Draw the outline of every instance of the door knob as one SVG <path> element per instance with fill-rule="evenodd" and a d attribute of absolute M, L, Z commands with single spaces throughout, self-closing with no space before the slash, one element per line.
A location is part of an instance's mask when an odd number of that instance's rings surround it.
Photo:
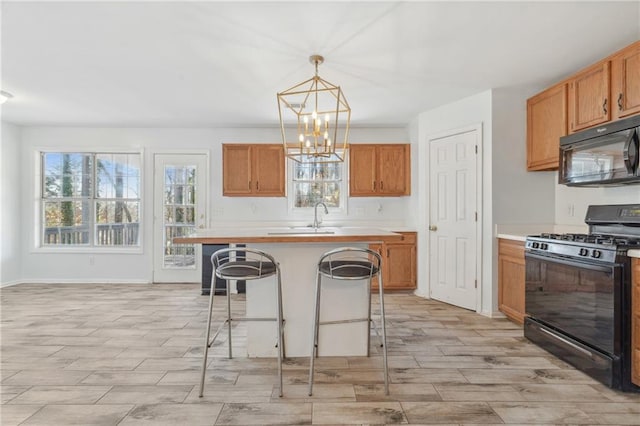
<path fill-rule="evenodd" d="M 433 225 L 430 225 L 429 228 L 430 231 L 437 231 L 437 226 Z"/>

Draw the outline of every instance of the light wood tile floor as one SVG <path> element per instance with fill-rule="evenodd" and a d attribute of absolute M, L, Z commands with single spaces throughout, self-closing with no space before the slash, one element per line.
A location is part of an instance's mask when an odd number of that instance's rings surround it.
<path fill-rule="evenodd" d="M 0 289 L 1 389 L 0 423 L 4 426 L 17 425 L 163 425 L 376 424 L 594 424 L 640 425 L 640 395 L 612 391 L 522 338 L 522 328 L 504 319 L 490 319 L 469 311 L 406 294 L 386 295 L 391 395 L 383 395 L 380 348 L 372 344 L 372 357 L 318 358 L 313 397 L 307 395 L 308 358 L 287 359 L 284 369 L 284 398 L 278 398 L 275 359 L 226 358 L 226 341 L 216 341 L 207 373 L 205 398 L 198 398 L 198 384 L 208 297 L 200 296 L 199 285 L 42 285 L 28 284 Z M 235 355 L 241 356 L 245 342 L 242 322 L 234 330 Z M 224 316 L 224 298 L 218 298 L 215 309 L 216 325 Z M 244 305 L 242 296 L 234 296 L 233 309 L 241 313 Z"/>

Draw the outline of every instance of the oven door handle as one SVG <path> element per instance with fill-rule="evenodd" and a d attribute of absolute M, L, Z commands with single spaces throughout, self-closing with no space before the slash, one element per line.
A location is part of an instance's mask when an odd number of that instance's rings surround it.
<path fill-rule="evenodd" d="M 527 257 L 529 257 L 538 260 L 567 265 L 595 271 L 605 272 L 611 272 L 614 267 L 620 265 L 616 264 L 610 264 L 607 266 L 603 266 L 592 264 L 586 263 L 582 261 L 576 260 L 569 260 L 561 258 L 547 256 L 543 256 L 525 252 L 525 261 Z"/>
<path fill-rule="evenodd" d="M 551 332 L 541 327 L 538 330 L 556 339 L 585 354 L 589 356 L 591 358 L 593 354 L 587 350 L 570 341 Z"/>

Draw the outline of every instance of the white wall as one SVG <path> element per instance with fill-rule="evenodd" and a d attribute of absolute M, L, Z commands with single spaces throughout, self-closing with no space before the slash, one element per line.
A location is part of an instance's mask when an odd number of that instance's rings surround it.
<path fill-rule="evenodd" d="M 554 172 L 528 172 L 526 168 L 526 100 L 539 90 L 529 88 L 500 88 L 492 91 L 492 148 L 493 166 L 492 171 L 493 193 L 493 220 L 495 224 L 508 224 L 553 223 L 555 214 L 555 186 L 557 179 Z"/>
<path fill-rule="evenodd" d="M 273 128 L 160 129 L 27 127 L 22 129 L 22 139 L 20 151 L 21 199 L 22 222 L 19 233 L 25 238 L 20 257 L 23 261 L 20 276 L 23 281 L 70 282 L 150 282 L 152 278 L 152 230 L 153 154 L 159 152 L 210 152 L 210 175 L 209 224 L 217 226 L 277 222 L 296 220 L 312 221 L 312 214 L 303 217 L 290 215 L 286 198 L 234 197 L 222 197 L 221 143 L 277 143 L 280 139 L 279 129 Z M 49 150 L 62 149 L 93 150 L 109 149 L 136 150 L 144 152 L 143 250 L 139 253 L 113 254 L 77 250 L 66 253 L 48 251 L 35 247 L 36 215 L 36 152 L 43 149 Z M 349 200 L 347 213 L 338 217 L 326 216 L 326 222 L 335 221 L 344 223 L 381 222 L 402 226 L 412 197 L 376 198 L 356 198 Z M 350 134 L 352 143 L 377 142 L 409 142 L 407 130 L 403 128 L 380 128 L 370 129 L 352 128 Z"/>
<path fill-rule="evenodd" d="M 585 225 L 584 221 L 586 213 L 587 207 L 592 204 L 623 204 L 640 203 L 640 185 L 634 185 L 615 187 L 600 187 L 596 188 L 576 187 L 571 187 L 564 185 L 556 185 L 555 196 L 556 201 L 555 218 L 555 223 L 559 224 L 576 225 Z M 555 178 L 557 183 L 557 173 L 555 173 Z"/>
<path fill-rule="evenodd" d="M 418 161 L 421 166 L 418 174 L 419 188 L 418 249 L 418 284 L 417 295 L 428 297 L 429 293 L 428 282 L 428 214 L 429 210 L 428 177 L 429 152 L 428 141 L 431 136 L 450 130 L 482 124 L 482 165 L 484 173 L 483 181 L 482 226 L 483 239 L 482 244 L 483 252 L 491 253 L 492 217 L 491 187 L 492 149 L 491 107 L 492 97 L 491 91 L 487 91 L 420 114 L 419 121 Z M 482 259 L 483 271 L 480 284 L 482 289 L 481 302 L 481 310 L 486 314 L 490 314 L 492 302 L 491 293 L 491 259 Z"/>
<path fill-rule="evenodd" d="M 3 122 L 0 131 L 0 252 L 0 286 L 14 283 L 19 281 L 21 277 L 21 265 L 20 248 L 21 244 L 20 231 L 22 212 L 20 205 L 20 199 L 21 189 L 19 185 L 20 161 L 20 129 L 16 126 Z"/>
<path fill-rule="evenodd" d="M 429 208 L 428 185 L 428 140 L 431 135 L 480 123 L 483 129 L 482 156 L 483 177 L 482 188 L 482 237 L 481 312 L 485 315 L 495 315 L 498 311 L 497 300 L 497 244 L 494 233 L 495 224 L 518 223 L 553 223 L 555 214 L 555 180 L 553 172 L 530 173 L 526 171 L 526 99 L 536 92 L 534 88 L 501 88 L 481 93 L 421 114 L 419 118 L 419 163 L 423 165 L 418 176 L 420 213 L 419 224 L 419 277 L 426 277 L 428 272 L 428 243 L 427 220 Z M 428 296 L 427 278 L 420 280 L 417 294 Z"/>

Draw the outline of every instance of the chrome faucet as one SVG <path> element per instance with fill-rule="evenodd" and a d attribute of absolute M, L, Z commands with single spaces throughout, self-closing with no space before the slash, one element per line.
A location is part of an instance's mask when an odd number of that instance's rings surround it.
<path fill-rule="evenodd" d="M 323 202 L 317 202 L 314 206 L 314 220 L 313 225 L 314 229 L 318 228 L 321 222 L 322 221 L 318 221 L 318 217 L 317 212 L 318 206 L 321 205 L 324 207 L 325 214 L 329 213 L 328 209 L 325 203 Z"/>

